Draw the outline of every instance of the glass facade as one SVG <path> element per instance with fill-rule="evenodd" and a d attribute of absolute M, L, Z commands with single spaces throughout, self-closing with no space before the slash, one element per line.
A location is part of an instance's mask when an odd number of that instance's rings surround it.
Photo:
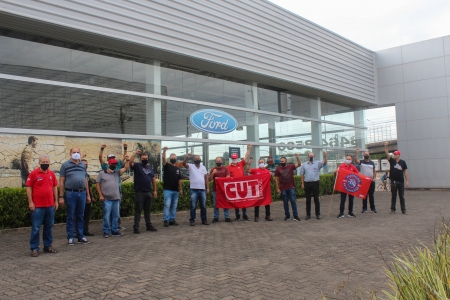
<path fill-rule="evenodd" d="M 152 59 L 141 59 L 122 53 L 59 41 L 38 39 L 23 33 L 12 32 L 7 36 L 0 36 L 0 123 L 2 129 L 48 130 L 55 132 L 71 132 L 104 134 L 105 138 L 116 134 L 125 139 L 127 135 L 138 135 L 161 140 L 162 146 L 167 146 L 180 156 L 190 152 L 202 155 L 206 165 L 211 164 L 216 156 L 228 156 L 229 147 L 239 148 L 243 157 L 246 143 L 256 145 L 251 155 L 255 158 L 289 156 L 299 152 L 303 158 L 310 151 L 315 151 L 318 158 L 324 148 L 330 152 L 329 157 L 341 161 L 348 148 L 352 150 L 364 144 L 364 119 L 355 108 L 331 102 L 313 95 L 304 95 L 247 81 L 243 78 L 231 78 L 209 71 L 191 69 Z M 190 116 L 200 109 L 214 109 L 223 111 L 234 117 L 238 123 L 236 130 L 225 134 L 216 134 L 201 132 L 190 123 Z"/>

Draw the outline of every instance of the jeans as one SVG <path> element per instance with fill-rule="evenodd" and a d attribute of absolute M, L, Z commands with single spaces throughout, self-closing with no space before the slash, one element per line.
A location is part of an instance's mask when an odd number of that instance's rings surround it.
<path fill-rule="evenodd" d="M 406 211 L 406 207 L 404 195 L 404 182 L 392 181 L 391 184 L 391 192 L 392 196 L 391 201 L 391 210 L 395 211 L 396 209 L 396 205 L 397 191 L 400 199 L 401 210 L 402 212 Z"/>
<path fill-rule="evenodd" d="M 31 211 L 31 215 L 32 227 L 30 241 L 30 250 L 39 250 L 40 236 L 40 228 L 42 224 L 44 224 L 43 229 L 43 235 L 44 249 L 52 245 L 52 230 L 54 223 L 54 219 L 55 211 L 53 206 L 50 207 L 36 208 L 35 207 L 35 211 Z"/>
<path fill-rule="evenodd" d="M 144 209 L 144 217 L 147 229 L 151 227 L 152 225 L 150 219 L 150 214 L 151 206 L 153 198 L 152 192 L 144 192 L 136 191 L 135 194 L 135 210 L 134 223 L 133 228 L 138 230 L 139 226 L 141 217 L 142 209 Z"/>
<path fill-rule="evenodd" d="M 242 208 L 242 213 L 244 217 L 247 216 L 247 210 L 246 208 Z M 239 209 L 235 209 L 235 214 L 237 218 L 240 218 L 240 214 Z"/>
<path fill-rule="evenodd" d="M 166 190 L 163 191 L 164 199 L 164 208 L 163 221 L 167 221 L 171 222 L 175 220 L 177 207 L 178 203 L 179 193 L 178 191 Z"/>
<path fill-rule="evenodd" d="M 190 218 L 190 222 L 194 222 L 196 218 L 196 211 L 197 203 L 198 201 L 201 209 L 201 218 L 202 222 L 207 220 L 206 199 L 206 191 L 203 189 L 191 189 L 190 192 L 191 199 Z"/>
<path fill-rule="evenodd" d="M 219 210 L 216 206 L 216 193 L 214 190 L 212 193 L 213 198 L 214 212 L 214 218 L 219 218 Z M 224 217 L 227 219 L 228 218 L 230 218 L 229 213 L 229 209 L 225 208 L 227 209 L 223 209 L 224 213 Z"/>
<path fill-rule="evenodd" d="M 345 205 L 346 199 L 347 194 L 341 192 L 341 197 L 340 210 L 340 214 L 343 214 L 345 209 Z M 354 197 L 353 195 L 349 195 L 348 213 L 353 213 L 353 207 Z"/>
<path fill-rule="evenodd" d="M 270 205 L 265 205 L 265 211 L 266 217 L 270 216 Z M 254 213 L 255 217 L 259 217 L 259 208 L 261 207 L 257 206 L 256 206 L 254 210 Z"/>
<path fill-rule="evenodd" d="M 88 233 L 89 231 L 89 224 L 91 213 L 91 203 L 87 203 L 85 204 L 84 213 L 84 226 L 83 230 L 84 234 Z M 74 225 L 74 232 L 78 232 L 78 228 L 76 222 Z M 91 200 L 92 202 L 92 199 Z"/>
<path fill-rule="evenodd" d="M 103 232 L 109 235 L 111 232 L 118 232 L 118 228 L 119 208 L 119 200 L 108 200 L 104 199 L 106 200 L 102 203 L 103 217 Z"/>
<path fill-rule="evenodd" d="M 370 206 L 370 208 L 372 211 L 375 210 L 374 197 L 375 186 L 375 182 L 372 182 L 368 192 L 368 195 L 363 200 L 363 210 L 367 210 L 367 198 L 369 198 Z"/>
<path fill-rule="evenodd" d="M 66 221 L 66 230 L 68 239 L 74 238 L 74 218 L 77 225 L 77 231 L 78 239 L 82 239 L 84 236 L 84 213 L 86 201 L 86 191 L 81 192 L 77 192 L 65 191 L 66 209 L 67 214 Z"/>
<path fill-rule="evenodd" d="M 311 194 L 312 194 L 314 198 L 315 210 L 315 215 L 318 216 L 320 215 L 320 211 L 319 190 L 319 181 L 315 181 L 313 182 L 304 182 L 304 188 L 306 199 L 306 212 L 307 216 L 311 216 Z"/>
<path fill-rule="evenodd" d="M 298 217 L 297 207 L 296 202 L 295 189 L 293 188 L 286 190 L 281 190 L 281 193 L 284 204 L 285 215 L 290 218 L 289 205 L 289 200 L 291 203 L 293 214 L 294 217 Z"/>

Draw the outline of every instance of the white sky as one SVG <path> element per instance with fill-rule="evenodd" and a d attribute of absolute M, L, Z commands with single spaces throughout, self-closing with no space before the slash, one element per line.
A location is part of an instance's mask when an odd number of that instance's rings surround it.
<path fill-rule="evenodd" d="M 443 36 L 450 35 L 450 0 L 444 0 L 328 0 L 269 0 L 272 2 L 321 26 L 371 50 L 376 51 Z"/>

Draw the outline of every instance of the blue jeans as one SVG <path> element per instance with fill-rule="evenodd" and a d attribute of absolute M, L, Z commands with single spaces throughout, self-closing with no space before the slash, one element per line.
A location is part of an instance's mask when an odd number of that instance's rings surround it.
<path fill-rule="evenodd" d="M 118 230 L 119 208 L 119 200 L 108 200 L 104 199 L 106 200 L 102 203 L 103 217 L 103 232 L 109 235 L 111 232 L 117 232 Z"/>
<path fill-rule="evenodd" d="M 66 221 L 66 230 L 68 239 L 74 238 L 74 219 L 76 220 L 77 226 L 77 231 L 78 239 L 82 239 L 84 236 L 83 229 L 84 231 L 84 212 L 86 201 L 86 191 L 80 192 L 75 192 L 65 191 L 66 209 L 67 214 Z"/>
<path fill-rule="evenodd" d="M 212 193 L 213 198 L 214 212 L 214 218 L 219 218 L 219 210 L 216 206 L 216 193 L 214 190 Z M 229 213 L 229 209 L 223 209 L 225 218 L 230 218 Z"/>
<path fill-rule="evenodd" d="M 54 219 L 55 211 L 53 206 L 50 207 L 36 208 L 35 207 L 35 211 L 31 211 L 31 215 L 32 227 L 30 241 L 30 250 L 39 250 L 40 236 L 40 228 L 42 224 L 44 224 L 43 229 L 43 235 L 44 249 L 52 245 L 52 230 L 54 223 Z"/>
<path fill-rule="evenodd" d="M 164 208 L 163 221 L 167 221 L 171 222 L 175 220 L 176 216 L 176 212 L 178 203 L 179 193 L 178 191 L 166 190 L 163 191 L 164 197 Z"/>
<path fill-rule="evenodd" d="M 343 214 L 345 209 L 345 205 L 346 199 L 347 194 L 341 192 L 341 197 L 340 210 L 340 214 Z M 348 213 L 352 213 L 353 211 L 354 196 L 350 195 L 349 196 Z"/>
<path fill-rule="evenodd" d="M 294 217 L 298 217 L 297 207 L 296 202 L 295 189 L 293 188 L 286 190 L 281 190 L 281 193 L 284 204 L 285 215 L 290 218 L 289 204 L 289 200 L 291 203 L 293 214 Z"/>
<path fill-rule="evenodd" d="M 190 222 L 194 222 L 196 218 L 196 211 L 197 203 L 198 201 L 200 206 L 201 212 L 201 220 L 203 221 L 207 220 L 206 199 L 206 191 L 203 189 L 191 189 L 190 192 L 191 199 L 190 218 Z"/>

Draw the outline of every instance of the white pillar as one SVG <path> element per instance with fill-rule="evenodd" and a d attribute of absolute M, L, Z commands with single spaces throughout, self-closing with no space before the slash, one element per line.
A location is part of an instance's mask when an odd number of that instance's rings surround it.
<path fill-rule="evenodd" d="M 355 128 L 355 135 L 356 143 L 357 144 L 352 147 L 360 148 L 361 150 L 365 150 L 366 145 L 365 144 L 365 130 L 363 129 Z M 365 110 L 361 109 L 362 110 L 358 110 L 354 111 L 354 125 L 357 126 L 365 126 Z M 362 159 L 363 152 L 365 151 L 360 151 L 361 157 Z"/>
<path fill-rule="evenodd" d="M 259 142 L 259 118 L 258 114 L 254 113 L 246 113 L 246 117 L 247 139 L 249 141 L 255 142 Z M 257 82 L 252 82 L 247 84 L 246 83 L 245 103 L 247 108 L 258 109 L 258 99 Z M 260 154 L 259 146 L 253 146 L 250 155 L 254 160 L 251 166 L 252 168 L 256 167 Z"/>
<path fill-rule="evenodd" d="M 322 146 L 322 123 L 320 122 L 311 122 L 311 137 L 312 145 L 317 146 Z M 320 121 L 321 117 L 321 102 L 320 97 L 317 97 L 317 99 L 310 99 L 310 104 L 311 118 L 319 119 Z M 323 158 L 323 154 L 321 149 L 314 149 L 313 147 L 313 152 L 315 155 L 316 159 L 321 161 Z"/>
<path fill-rule="evenodd" d="M 161 100 L 153 98 L 146 98 L 146 110 L 147 114 L 146 119 L 146 134 L 151 135 L 162 135 L 161 116 L 162 112 L 161 107 Z M 155 60 L 152 65 L 146 65 L 146 92 L 151 93 L 157 95 L 161 95 L 161 72 L 160 61 Z"/>

